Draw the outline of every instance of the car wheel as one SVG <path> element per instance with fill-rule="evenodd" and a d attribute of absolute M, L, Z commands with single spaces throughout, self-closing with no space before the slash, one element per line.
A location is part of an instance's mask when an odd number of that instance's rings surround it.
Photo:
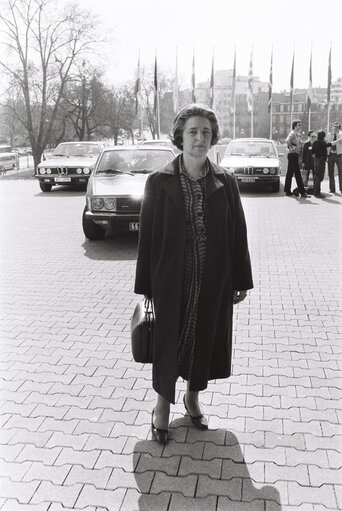
<path fill-rule="evenodd" d="M 40 189 L 44 192 L 50 192 L 52 187 L 52 185 L 48 183 L 41 182 L 39 183 Z"/>
<path fill-rule="evenodd" d="M 272 184 L 272 192 L 279 192 L 280 188 L 280 181 L 278 180 L 277 182 Z"/>
<path fill-rule="evenodd" d="M 83 212 L 82 223 L 84 233 L 86 237 L 90 240 L 99 240 L 103 238 L 106 230 L 89 219 L 86 216 L 87 207 L 85 207 Z"/>

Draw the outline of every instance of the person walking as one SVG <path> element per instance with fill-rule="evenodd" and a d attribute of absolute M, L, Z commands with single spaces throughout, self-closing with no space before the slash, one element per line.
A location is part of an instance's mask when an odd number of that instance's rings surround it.
<path fill-rule="evenodd" d="M 305 190 L 301 175 L 299 164 L 299 158 L 302 152 L 302 144 L 300 135 L 301 125 L 301 120 L 294 120 L 292 123 L 292 130 L 287 137 L 286 142 L 288 150 L 288 166 L 285 181 L 284 191 L 287 196 L 291 196 L 294 194 L 291 190 L 292 178 L 295 177 L 297 185 L 298 191 L 302 197 L 307 198 L 308 196 Z"/>
<path fill-rule="evenodd" d="M 314 157 L 314 193 L 315 197 L 324 198 L 324 196 L 321 192 L 321 183 L 324 179 L 325 167 L 327 159 L 327 148 L 331 146 L 331 143 L 327 143 L 325 140 L 325 132 L 322 130 L 317 132 L 317 139 L 313 142 L 312 147 L 312 154 Z"/>
<path fill-rule="evenodd" d="M 142 203 L 134 292 L 153 300 L 155 312 L 152 377 L 153 387 L 157 394 L 157 399 L 151 420 L 151 429 L 153 438 L 164 445 L 168 439 L 170 403 L 175 403 L 175 387 L 178 376 L 187 381 L 187 389 L 183 399 L 185 410 L 189 415 L 194 426 L 203 430 L 208 428 L 208 423 L 202 412 L 199 401 L 199 392 L 206 389 L 209 380 L 229 377 L 231 373 L 233 305 L 243 301 L 253 285 L 245 219 L 236 180 L 233 173 L 211 162 L 206 153 L 218 141 L 219 129 L 217 118 L 213 110 L 194 104 L 183 108 L 175 118 L 171 140 L 181 152 L 170 165 L 148 176 Z"/>
<path fill-rule="evenodd" d="M 314 159 L 311 152 L 312 148 L 312 144 L 316 137 L 316 133 L 311 129 L 308 133 L 308 139 L 304 144 L 302 150 L 302 168 L 305 172 L 305 176 L 303 180 L 304 187 L 307 188 L 308 186 L 310 173 L 311 171 L 314 178 Z"/>
<path fill-rule="evenodd" d="M 328 155 L 327 159 L 328 163 L 329 188 L 331 193 L 336 193 L 335 182 L 335 165 L 337 166 L 339 187 L 340 192 L 342 192 L 342 137 L 341 124 L 338 122 L 334 122 L 331 132 L 327 134 L 326 141 L 332 144 L 328 149 Z"/>

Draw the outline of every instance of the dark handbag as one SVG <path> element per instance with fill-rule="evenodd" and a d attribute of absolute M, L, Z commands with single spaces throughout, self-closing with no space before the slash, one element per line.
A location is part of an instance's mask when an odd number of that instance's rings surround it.
<path fill-rule="evenodd" d="M 131 321 L 131 345 L 133 357 L 136 362 L 145 363 L 152 363 L 153 357 L 153 334 L 155 317 L 153 307 L 152 300 L 146 299 L 142 302 L 139 302 L 136 306 Z"/>

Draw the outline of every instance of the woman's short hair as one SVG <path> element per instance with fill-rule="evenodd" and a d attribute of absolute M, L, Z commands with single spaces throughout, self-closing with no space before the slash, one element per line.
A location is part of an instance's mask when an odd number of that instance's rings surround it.
<path fill-rule="evenodd" d="M 174 121 L 172 132 L 170 136 L 171 141 L 178 149 L 183 150 L 183 132 L 186 121 L 191 117 L 196 116 L 202 117 L 208 119 L 210 122 L 212 130 L 212 135 L 211 146 L 215 145 L 219 138 L 219 126 L 217 118 L 215 112 L 211 109 L 199 104 L 191 104 L 184 107 L 177 115 Z"/>
<path fill-rule="evenodd" d="M 299 119 L 295 119 L 292 123 L 292 129 L 295 129 L 298 124 L 301 124 L 301 120 Z"/>
<path fill-rule="evenodd" d="M 321 130 L 317 132 L 317 139 L 320 140 L 324 140 L 326 134 L 325 131 Z"/>

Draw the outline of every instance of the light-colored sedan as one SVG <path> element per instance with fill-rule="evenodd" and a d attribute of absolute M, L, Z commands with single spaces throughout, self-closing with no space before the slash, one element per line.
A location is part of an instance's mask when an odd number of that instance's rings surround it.
<path fill-rule="evenodd" d="M 107 231 L 114 233 L 120 231 L 139 231 L 139 218 L 142 198 L 147 178 L 151 172 L 161 170 L 174 159 L 175 155 L 172 149 L 160 147 L 139 147 L 125 146 L 105 149 L 99 158 L 87 185 L 86 204 L 83 213 L 82 225 L 85 236 L 90 240 L 102 239 Z"/>
<path fill-rule="evenodd" d="M 243 138 L 230 141 L 220 165 L 234 172 L 239 183 L 260 183 L 270 185 L 273 192 L 279 192 L 280 186 L 280 175 L 281 169 L 278 151 L 275 144 L 272 140 L 261 138 Z"/>
<path fill-rule="evenodd" d="M 104 142 L 68 142 L 60 143 L 54 150 L 49 158 L 38 164 L 35 174 L 35 178 L 38 179 L 40 187 L 43 192 L 49 192 L 54 185 L 86 185 L 100 153 L 106 145 Z"/>

